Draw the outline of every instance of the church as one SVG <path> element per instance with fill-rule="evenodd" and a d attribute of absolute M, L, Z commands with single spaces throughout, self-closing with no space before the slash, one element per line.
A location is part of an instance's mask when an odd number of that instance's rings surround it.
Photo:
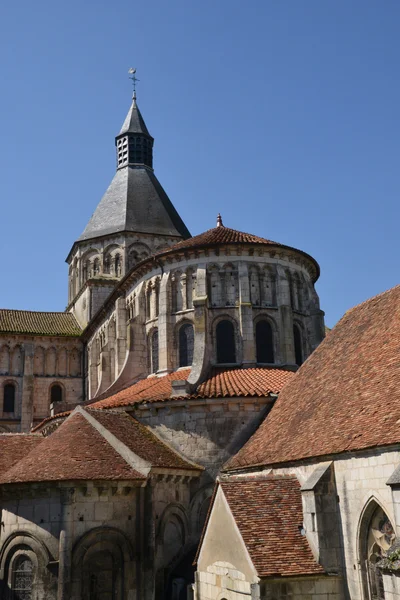
<path fill-rule="evenodd" d="M 80 237 L 72 245 L 68 255 L 68 306 L 64 313 L 0 309 L 0 595 L 7 600 L 256 600 L 375 600 L 396 597 L 396 531 L 400 524 L 400 476 L 398 384 L 400 288 L 395 288 L 351 310 L 325 339 L 324 317 L 315 288 L 320 266 L 307 252 L 231 228 L 222 216 L 210 215 L 210 230 L 191 236 L 153 170 L 153 140 L 134 97 L 116 141 L 116 173 Z"/>

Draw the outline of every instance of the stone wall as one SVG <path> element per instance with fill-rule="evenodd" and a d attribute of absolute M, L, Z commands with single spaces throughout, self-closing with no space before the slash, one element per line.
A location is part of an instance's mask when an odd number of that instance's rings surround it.
<path fill-rule="evenodd" d="M 149 264 L 146 275 L 132 273 L 132 283 L 125 283 L 126 295 L 118 297 L 120 322 L 124 321 L 125 326 L 119 327 L 112 337 L 108 333 L 110 318 L 115 321 L 116 306 L 110 303 L 88 340 L 88 364 L 92 365 L 88 395 L 93 398 L 107 390 L 111 393 L 140 377 L 153 373 L 164 374 L 183 366 L 179 337 L 181 327 L 188 324 L 194 325 L 194 345 L 190 353 L 194 358 L 190 384 L 195 385 L 212 366 L 219 363 L 217 348 L 217 328 L 220 321 L 229 321 L 233 326 L 235 347 L 233 364 L 255 366 L 260 359 L 257 353 L 256 327 L 260 320 L 265 320 L 271 329 L 273 361 L 269 364 L 293 366 L 306 359 L 324 338 L 323 316 L 309 270 L 294 256 L 287 256 L 283 259 L 261 254 L 257 255 L 249 249 L 246 257 L 236 249 L 225 249 L 224 255 L 219 249 L 196 258 L 179 256 L 175 263 L 172 257 L 162 265 Z M 299 331 L 300 342 L 296 355 L 294 327 Z M 155 336 L 157 337 L 157 357 L 154 356 Z"/>
<path fill-rule="evenodd" d="M 62 393 L 62 397 L 59 408 L 65 409 L 73 406 L 82 401 L 83 396 L 82 377 L 82 344 L 78 338 L 32 336 L 20 335 L 4 335 L 0 337 L 0 426 L 6 431 L 29 431 L 32 425 L 39 422 L 50 414 L 51 394 L 52 387 L 56 384 L 60 386 Z M 15 394 L 14 413 L 4 412 L 4 387 L 10 384 L 15 386 Z"/>

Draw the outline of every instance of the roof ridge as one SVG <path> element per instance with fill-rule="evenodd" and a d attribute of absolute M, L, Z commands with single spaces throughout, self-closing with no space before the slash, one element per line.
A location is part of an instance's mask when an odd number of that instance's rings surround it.
<path fill-rule="evenodd" d="M 341 322 L 344 318 L 355 310 L 363 306 L 373 302 L 380 299 L 397 288 L 400 288 L 400 284 L 396 284 L 390 288 L 371 297 L 355 305 L 347 310 L 339 320 L 337 324 Z M 331 330 L 333 329 L 332 327 Z"/>
<path fill-rule="evenodd" d="M 0 308 L 0 311 L 5 311 L 20 312 L 38 314 L 36 313 L 42 314 L 46 314 L 65 315 L 69 315 L 76 320 L 74 314 L 68 311 L 46 311 L 32 310 L 22 309 L 4 308 Z"/>
<path fill-rule="evenodd" d="M 82 415 L 87 421 L 107 442 L 125 461 L 130 467 L 144 476 L 147 476 L 151 469 L 151 464 L 130 449 L 118 438 L 103 425 L 93 416 L 89 414 L 85 408 L 79 405 L 76 408 L 66 420 L 67 420 L 75 413 Z"/>

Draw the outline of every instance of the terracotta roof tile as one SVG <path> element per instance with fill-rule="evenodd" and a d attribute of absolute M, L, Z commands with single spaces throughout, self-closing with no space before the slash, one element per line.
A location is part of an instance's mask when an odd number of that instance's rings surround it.
<path fill-rule="evenodd" d="M 35 448 L 42 443 L 44 438 L 40 435 L 28 434 L 6 434 L 0 434 L 0 473 L 4 473 L 25 457 Z"/>
<path fill-rule="evenodd" d="M 82 331 L 72 313 L 58 312 L 42 312 L 6 309 L 0 309 L 0 333 L 22 333 L 34 335 L 55 336 L 80 336 Z"/>
<path fill-rule="evenodd" d="M 83 415 L 76 412 L 69 417 L 54 433 L 47 437 L 26 456 L 5 473 L 0 474 L 0 484 L 28 482 L 41 482 L 69 480 L 129 480 L 144 479 L 143 475 L 133 469 L 111 446 L 103 437 L 86 419 Z"/>
<path fill-rule="evenodd" d="M 303 522 L 303 517 L 300 484 L 295 476 L 265 476 L 248 479 L 232 479 L 219 482 L 259 577 L 278 576 L 292 576 L 316 574 L 323 574 L 324 570 L 315 560 L 306 538 L 299 533 Z"/>
<path fill-rule="evenodd" d="M 285 383 L 295 374 L 291 371 L 275 368 L 249 368 L 245 369 L 235 368 L 214 368 L 211 373 L 209 378 L 199 386 L 195 393 L 185 396 L 186 399 L 202 399 L 220 397 L 235 397 L 239 396 L 246 397 L 266 397 L 272 394 L 279 393 Z M 171 384 L 172 380 L 185 380 L 189 375 L 191 369 L 183 369 L 161 377 L 153 377 L 145 379 L 113 395 L 89 404 L 93 408 L 111 408 L 130 405 L 141 402 L 148 402 L 163 401 L 170 398 L 172 389 Z"/>
<path fill-rule="evenodd" d="M 203 468 L 185 459 L 155 435 L 151 430 L 131 416 L 124 412 L 122 413 L 111 412 L 102 410 L 93 410 L 88 408 L 87 411 L 91 415 L 110 432 L 114 435 L 133 452 L 150 463 L 153 467 L 189 470 L 203 470 Z"/>
<path fill-rule="evenodd" d="M 181 250 L 203 246 L 221 244 L 255 244 L 279 246 L 282 244 L 250 234 L 246 233 L 223 226 L 221 226 L 206 231 L 200 234 L 185 240 L 179 242 L 167 249 L 172 251 Z"/>
<path fill-rule="evenodd" d="M 284 388 L 269 415 L 245 446 L 227 463 L 227 468 L 239 468 L 251 465 L 266 465 L 398 443 L 400 437 L 400 285 L 348 311 L 345 315 Z"/>

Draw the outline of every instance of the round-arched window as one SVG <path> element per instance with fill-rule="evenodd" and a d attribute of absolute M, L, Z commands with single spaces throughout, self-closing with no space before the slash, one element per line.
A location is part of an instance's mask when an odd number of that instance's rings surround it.
<path fill-rule="evenodd" d="M 4 386 L 3 412 L 4 413 L 15 413 L 15 403 L 16 387 L 14 383 L 9 383 Z"/>
<path fill-rule="evenodd" d="M 63 399 L 63 392 L 62 387 L 58 384 L 54 384 L 51 388 L 51 403 L 61 402 Z"/>
<path fill-rule="evenodd" d="M 303 357 L 303 352 L 302 335 L 299 326 L 296 324 L 294 324 L 293 329 L 294 340 L 295 362 L 298 366 L 301 366 L 304 360 Z"/>
<path fill-rule="evenodd" d="M 218 363 L 236 363 L 236 358 L 235 337 L 234 326 L 232 322 L 228 320 L 222 320 L 217 324 L 216 331 L 217 360 Z"/>
<path fill-rule="evenodd" d="M 192 324 L 186 323 L 180 327 L 179 332 L 179 367 L 183 367 L 192 365 L 193 360 L 194 344 L 194 329 Z"/>
<path fill-rule="evenodd" d="M 156 373 L 158 371 L 159 367 L 159 346 L 158 331 L 159 330 L 155 329 L 151 337 L 151 371 L 152 373 Z"/>
<path fill-rule="evenodd" d="M 271 325 L 269 321 L 265 320 L 259 320 L 256 325 L 256 349 L 257 363 L 274 363 L 274 356 L 273 333 Z"/>
<path fill-rule="evenodd" d="M 33 591 L 33 577 L 34 575 L 33 564 L 31 560 L 27 555 L 21 554 L 14 562 L 12 570 L 12 591 L 13 593 L 12 598 L 24 600 L 31 600 Z"/>

